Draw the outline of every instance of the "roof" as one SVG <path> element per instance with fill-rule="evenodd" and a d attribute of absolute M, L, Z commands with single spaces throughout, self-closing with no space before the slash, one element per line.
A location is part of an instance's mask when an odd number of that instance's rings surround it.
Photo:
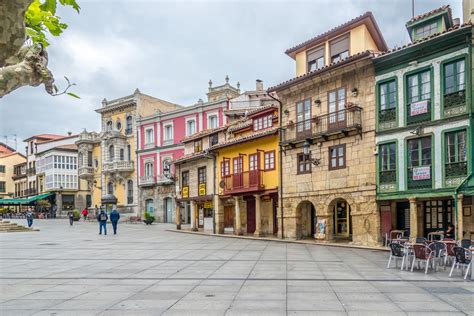
<path fill-rule="evenodd" d="M 66 145 L 61 145 L 50 148 L 47 149 L 43 151 L 38 153 L 39 154 L 40 154 L 51 151 L 55 150 L 68 151 L 77 151 L 78 149 L 76 144 L 64 144 Z"/>
<path fill-rule="evenodd" d="M 226 127 L 227 126 L 223 126 L 221 127 L 210 129 L 206 129 L 192 135 L 188 136 L 187 136 L 180 141 L 182 142 L 188 142 L 205 136 L 213 134 L 225 129 Z"/>
<path fill-rule="evenodd" d="M 368 29 L 372 36 L 379 50 L 386 50 L 388 49 L 387 45 L 377 24 L 372 12 L 369 11 L 349 21 L 331 29 L 306 41 L 286 50 L 285 53 L 294 59 L 295 54 L 299 51 L 312 47 L 320 43 L 328 40 L 348 31 L 353 28 L 357 26 L 362 24 L 366 24 Z"/>
<path fill-rule="evenodd" d="M 178 164 L 183 163 L 187 161 L 203 157 L 205 156 L 205 152 L 203 151 L 199 151 L 201 152 L 193 153 L 189 154 L 181 156 L 181 157 L 174 160 L 173 161 L 174 164 Z"/>
<path fill-rule="evenodd" d="M 399 47 L 396 47 L 392 49 L 382 53 L 375 57 L 373 58 L 376 60 L 380 59 L 386 56 L 397 52 L 410 47 L 413 47 L 431 40 L 437 38 L 439 38 L 448 34 L 464 29 L 469 29 L 473 26 L 472 22 L 469 22 L 464 24 L 455 26 L 448 29 L 442 32 L 436 33 L 433 34 L 418 40 L 411 42 Z"/>
<path fill-rule="evenodd" d="M 25 155 L 22 154 L 22 153 L 15 151 L 14 152 L 10 152 L 5 154 L 0 154 L 0 158 L 4 158 L 9 157 L 15 155 L 19 155 L 24 158 L 26 159 Z"/>
<path fill-rule="evenodd" d="M 39 135 L 34 135 L 24 140 L 25 142 L 31 140 L 35 138 L 48 139 L 50 140 L 63 138 L 69 136 L 67 135 L 48 134 L 37 134 Z"/>
<path fill-rule="evenodd" d="M 3 152 L 10 153 L 15 151 L 15 149 L 6 144 L 2 142 L 0 142 L 0 148 L 4 148 L 4 150 L 0 149 L 0 153 Z"/>
<path fill-rule="evenodd" d="M 364 59 L 365 58 L 371 58 L 379 55 L 381 52 L 369 51 L 366 51 L 350 56 L 346 58 L 334 63 L 332 63 L 324 67 L 304 74 L 288 80 L 270 88 L 266 91 L 271 92 L 276 91 L 293 85 L 305 80 L 316 76 L 329 70 L 331 70 L 349 63 Z"/>
<path fill-rule="evenodd" d="M 225 147 L 243 142 L 266 136 L 274 134 L 278 131 L 279 127 L 276 126 L 262 131 L 253 133 L 249 135 L 233 138 L 225 142 L 217 144 L 211 147 L 210 150 L 213 150 Z"/>
<path fill-rule="evenodd" d="M 449 16 L 450 20 L 452 20 L 451 15 L 451 9 L 449 5 L 445 5 L 441 7 L 425 13 L 421 14 L 410 19 L 406 24 L 407 26 L 412 24 L 420 20 L 422 20 L 428 17 L 435 15 L 444 11 L 448 11 L 447 12 Z"/>
<path fill-rule="evenodd" d="M 76 134 L 72 135 L 64 135 L 60 137 L 51 139 L 49 139 L 42 141 L 37 142 L 42 144 L 55 141 L 60 140 L 72 138 L 78 137 L 79 135 L 80 134 Z"/>

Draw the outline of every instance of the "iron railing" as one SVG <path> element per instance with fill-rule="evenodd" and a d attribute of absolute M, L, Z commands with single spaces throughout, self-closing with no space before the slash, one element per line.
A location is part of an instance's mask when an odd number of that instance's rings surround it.
<path fill-rule="evenodd" d="M 395 108 L 392 108 L 388 109 L 380 110 L 379 113 L 378 118 L 380 123 L 391 122 L 396 120 L 396 110 Z"/>
<path fill-rule="evenodd" d="M 419 114 L 415 115 L 411 115 L 411 104 L 407 104 L 406 110 L 407 112 L 407 124 L 414 124 L 431 120 L 431 100 L 426 100 L 427 102 L 427 111 L 424 113 Z"/>
<path fill-rule="evenodd" d="M 396 170 L 388 170 L 384 171 L 380 171 L 379 174 L 379 182 L 384 184 L 389 183 L 396 183 Z"/>
<path fill-rule="evenodd" d="M 125 135 L 131 135 L 133 130 L 132 128 L 126 128 L 125 131 Z"/>
<path fill-rule="evenodd" d="M 446 163 L 445 166 L 445 176 L 448 177 L 452 177 L 467 176 L 467 161 L 462 161 L 464 162 Z"/>
<path fill-rule="evenodd" d="M 36 168 L 34 167 L 30 168 L 28 168 L 27 171 L 27 173 L 29 176 L 37 174 L 36 173 Z"/>
<path fill-rule="evenodd" d="M 464 106 L 466 103 L 466 95 L 465 90 L 462 90 L 452 93 L 444 95 L 444 108 L 450 108 L 460 106 Z"/>
<path fill-rule="evenodd" d="M 429 179 L 425 179 L 415 180 L 413 178 L 413 168 L 408 168 L 408 173 L 407 171 L 408 177 L 408 189 L 419 189 L 432 188 L 432 166 L 429 166 L 430 170 L 429 171 Z"/>
<path fill-rule="evenodd" d="M 223 179 L 224 186 L 223 188 L 225 194 L 229 194 L 247 192 L 253 192 L 262 190 L 264 188 L 263 181 L 263 170 L 253 170 L 251 171 L 246 171 L 225 176 Z"/>

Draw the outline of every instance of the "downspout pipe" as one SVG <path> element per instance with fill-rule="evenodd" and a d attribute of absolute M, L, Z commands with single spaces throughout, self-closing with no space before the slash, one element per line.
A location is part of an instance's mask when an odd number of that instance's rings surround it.
<path fill-rule="evenodd" d="M 284 225 L 283 202 L 283 183 L 282 160 L 282 156 L 283 154 L 281 142 L 283 130 L 282 129 L 282 107 L 283 105 L 281 101 L 273 96 L 271 94 L 268 90 L 267 92 L 268 96 L 279 103 L 278 111 L 279 121 L 278 120 L 279 126 L 279 177 L 280 181 L 278 191 L 279 189 L 279 195 L 281 223 L 281 238 L 284 239 Z"/>

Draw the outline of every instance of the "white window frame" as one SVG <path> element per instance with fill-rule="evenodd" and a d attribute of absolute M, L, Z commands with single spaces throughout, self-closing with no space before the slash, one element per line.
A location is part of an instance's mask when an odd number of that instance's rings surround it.
<path fill-rule="evenodd" d="M 163 145 L 165 145 L 174 142 L 174 126 L 173 122 L 166 122 L 168 123 L 163 123 Z M 166 129 L 169 127 L 171 131 L 171 138 L 166 138 Z"/>
<path fill-rule="evenodd" d="M 210 112 L 212 113 L 207 113 L 207 129 L 214 128 L 220 127 L 219 126 L 219 117 L 218 112 Z M 209 123 L 210 123 L 210 119 L 211 117 L 215 117 L 216 121 L 216 123 L 215 127 L 211 127 Z"/>
<path fill-rule="evenodd" d="M 145 145 L 146 146 L 150 146 L 154 144 L 154 128 L 152 127 L 145 127 L 145 131 L 144 135 L 145 141 L 144 139 Z M 151 139 L 148 140 L 147 137 L 148 130 L 149 131 L 151 131 Z"/>
<path fill-rule="evenodd" d="M 190 117 L 192 118 L 186 118 L 185 122 L 186 124 L 185 128 L 186 130 L 186 136 L 190 136 L 196 133 L 196 118 L 194 117 Z M 191 134 L 188 127 L 188 123 L 191 121 L 195 122 L 194 123 L 194 132 Z"/>
<path fill-rule="evenodd" d="M 172 165 L 173 156 L 171 154 L 167 154 L 160 157 L 160 165 L 161 167 L 160 174 L 164 174 L 163 170 L 164 170 L 164 163 L 167 159 L 170 163 L 170 170 L 169 174 L 173 174 Z"/>
<path fill-rule="evenodd" d="M 145 177 L 149 177 L 153 176 L 153 172 L 154 164 L 153 160 L 148 159 L 150 160 L 145 160 L 144 163 L 144 175 Z M 151 169 L 150 170 L 151 174 L 148 174 L 147 171 L 147 165 L 149 164 L 151 165 Z"/>

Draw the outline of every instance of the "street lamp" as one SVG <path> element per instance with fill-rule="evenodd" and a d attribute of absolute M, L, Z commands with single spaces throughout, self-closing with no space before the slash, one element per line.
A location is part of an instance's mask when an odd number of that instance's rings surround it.
<path fill-rule="evenodd" d="M 320 164 L 321 160 L 322 159 L 314 159 L 311 157 L 310 148 L 311 145 L 309 141 L 307 139 L 303 144 L 303 154 L 308 157 L 308 159 L 313 165 L 317 166 Z"/>

